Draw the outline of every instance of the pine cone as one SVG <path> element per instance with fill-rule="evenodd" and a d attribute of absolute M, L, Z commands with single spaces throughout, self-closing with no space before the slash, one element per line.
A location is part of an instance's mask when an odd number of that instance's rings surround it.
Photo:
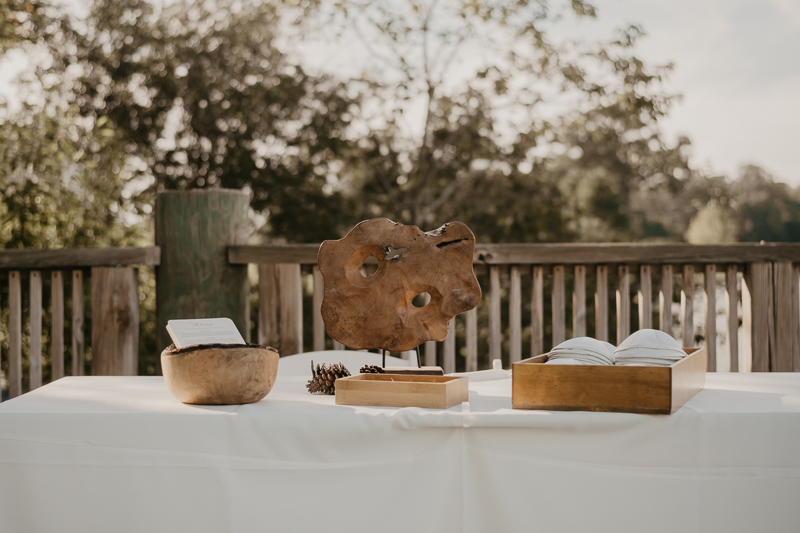
<path fill-rule="evenodd" d="M 381 367 L 374 365 L 364 365 L 360 370 L 360 374 L 382 374 L 386 371 Z"/>
<path fill-rule="evenodd" d="M 335 364 L 329 366 L 325 364 L 317 365 L 315 371 L 313 361 L 311 361 L 312 379 L 308 382 L 307 386 L 309 393 L 315 393 L 320 392 L 332 395 L 335 393 L 335 379 L 350 376 L 350 372 L 341 363 Z"/>

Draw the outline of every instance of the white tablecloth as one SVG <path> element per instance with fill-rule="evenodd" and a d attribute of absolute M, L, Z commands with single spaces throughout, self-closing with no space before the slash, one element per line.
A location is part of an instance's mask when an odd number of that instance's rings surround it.
<path fill-rule="evenodd" d="M 490 371 L 472 374 L 469 403 L 446 410 L 335 406 L 333 396 L 309 395 L 304 386 L 310 373 L 309 362 L 343 362 L 354 374 L 363 363 L 377 364 L 378 355 L 358 352 L 323 352 L 283 358 L 274 390 L 260 403 L 240 406 L 188 406 L 177 401 L 168 393 L 162 378 L 96 377 L 65 378 L 0 406 L 0 531 L 162 532 L 314 531 L 417 532 L 428 531 L 703 532 L 800 531 L 800 374 L 708 374 L 707 388 L 673 415 L 529 411 L 510 409 L 510 372 Z"/>

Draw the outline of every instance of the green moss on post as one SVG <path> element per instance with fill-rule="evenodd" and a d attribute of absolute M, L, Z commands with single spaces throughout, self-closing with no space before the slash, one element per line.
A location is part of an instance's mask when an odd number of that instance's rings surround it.
<path fill-rule="evenodd" d="M 167 321 L 173 319 L 228 317 L 232 319 L 246 340 L 249 341 L 248 313 L 249 284 L 246 265 L 229 265 L 227 254 L 227 246 L 247 244 L 249 225 L 248 220 L 249 194 L 244 191 L 225 189 L 205 189 L 207 190 L 167 191 L 159 194 L 156 201 L 156 245 L 161 246 L 161 264 L 156 269 L 157 293 L 157 347 L 159 352 L 171 343 L 166 327 Z"/>

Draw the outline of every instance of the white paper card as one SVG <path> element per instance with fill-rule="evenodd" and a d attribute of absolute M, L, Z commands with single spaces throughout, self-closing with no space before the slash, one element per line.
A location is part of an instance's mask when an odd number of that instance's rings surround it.
<path fill-rule="evenodd" d="M 228 318 L 212 318 L 210 319 L 181 319 L 168 321 L 167 330 L 177 348 L 199 344 L 246 344 L 232 320 Z"/>

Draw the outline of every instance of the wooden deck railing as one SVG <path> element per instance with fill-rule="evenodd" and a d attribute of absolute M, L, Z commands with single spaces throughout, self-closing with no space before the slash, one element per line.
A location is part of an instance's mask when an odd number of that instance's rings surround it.
<path fill-rule="evenodd" d="M 451 332 L 439 348 L 433 341 L 425 344 L 425 364 L 441 364 L 447 373 L 456 370 L 456 330 L 463 346 L 464 370 L 475 370 L 502 356 L 507 363 L 543 352 L 568 337 L 588 335 L 615 343 L 629 335 L 632 329 L 656 327 L 672 334 L 676 315 L 681 338 L 686 346 L 695 345 L 694 297 L 698 285 L 704 295 L 705 311 L 700 330 L 709 354 L 709 371 L 716 371 L 718 359 L 726 358 L 731 371 L 800 371 L 800 244 L 743 243 L 720 245 L 656 244 L 509 244 L 477 245 L 473 264 L 485 291 L 480 307 L 457 318 Z M 312 349 L 317 350 L 342 347 L 327 339 L 319 310 L 324 289 L 316 262 L 318 244 L 289 245 L 232 246 L 227 250 L 230 264 L 259 264 L 259 283 L 258 341 L 280 347 L 281 354 L 303 352 L 303 277 L 312 288 Z M 717 303 L 725 309 L 725 331 L 717 332 Z M 680 312 L 673 314 L 673 289 L 680 286 Z M 717 354 L 717 334 L 725 335 L 727 354 Z M 739 347 L 739 308 L 744 341 Z M 489 357 L 479 357 L 479 346 L 485 346 Z M 587 289 L 592 288 L 595 297 L 587 300 Z M 653 290 L 657 287 L 658 298 L 655 303 Z M 632 304 L 637 310 L 636 316 L 631 315 Z M 567 297 L 568 287 L 572 293 L 571 302 Z M 724 295 L 718 303 L 717 291 Z M 528 318 L 523 329 L 523 314 Z"/>
<path fill-rule="evenodd" d="M 8 395 L 11 399 L 23 393 L 22 368 L 23 338 L 28 340 L 28 391 L 42 385 L 43 315 L 50 312 L 50 375 L 53 380 L 65 375 L 64 321 L 65 277 L 71 290 L 71 375 L 84 375 L 86 345 L 84 337 L 85 297 L 84 283 L 87 277 L 91 280 L 90 299 L 92 314 L 91 352 L 92 356 L 92 373 L 98 375 L 135 375 L 137 371 L 139 316 L 138 278 L 132 265 L 154 266 L 159 264 L 161 250 L 157 247 L 143 248 L 85 248 L 42 250 L 0 250 L 0 278 L 6 278 L 8 285 L 8 324 L 6 328 L 8 344 Z M 49 275 L 49 310 L 43 307 L 45 281 Z M 24 327 L 23 305 L 24 295 L 28 303 L 27 332 Z M 28 281 L 27 292 L 23 279 Z"/>

